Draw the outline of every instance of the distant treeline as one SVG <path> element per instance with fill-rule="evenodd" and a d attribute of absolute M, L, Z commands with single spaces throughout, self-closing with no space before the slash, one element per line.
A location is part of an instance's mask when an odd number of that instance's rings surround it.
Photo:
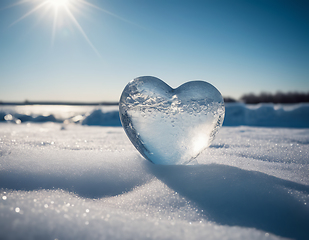
<path fill-rule="evenodd" d="M 257 95 L 253 93 L 245 94 L 238 100 L 230 97 L 224 97 L 224 102 L 243 102 L 248 104 L 267 103 L 302 103 L 309 102 L 309 93 L 291 92 L 286 93 L 278 92 L 274 94 L 270 93 L 263 92 Z M 0 101 L 0 105 L 104 105 L 118 105 L 118 102 L 87 102 L 89 103 L 81 102 L 59 102 L 49 101 L 51 102 L 45 101 L 29 101 L 27 100 L 23 102 L 4 102 Z"/>
<path fill-rule="evenodd" d="M 284 93 L 280 92 L 274 93 L 276 94 L 262 92 L 258 95 L 252 93 L 248 94 L 244 94 L 239 100 L 240 101 L 248 104 L 267 103 L 300 103 L 309 102 L 309 92 L 307 93 L 293 92 Z M 238 101 L 234 99 L 229 97 L 224 98 L 225 103 L 226 102 L 236 102 Z"/>

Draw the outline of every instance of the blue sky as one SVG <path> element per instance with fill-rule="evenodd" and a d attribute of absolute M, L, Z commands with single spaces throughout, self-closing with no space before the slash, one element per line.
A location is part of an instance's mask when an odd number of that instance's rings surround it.
<path fill-rule="evenodd" d="M 148 75 L 158 77 L 174 88 L 190 80 L 204 80 L 216 86 L 223 95 L 238 98 L 244 93 L 265 91 L 269 92 L 284 91 L 309 91 L 309 13 L 308 1 L 262 0 L 241 1 L 219 0 L 188 1 L 176 0 L 84 0 L 67 0 L 66 7 L 69 11 L 60 3 L 58 10 L 57 21 L 55 21 L 55 0 L 28 0 L 23 2 L 12 0 L 0 0 L 0 101 L 40 101 L 118 101 L 122 91 L 127 83 L 135 77 Z M 44 5 L 18 22 L 20 18 L 40 4 Z M 21 3 L 11 7 L 15 3 Z"/>

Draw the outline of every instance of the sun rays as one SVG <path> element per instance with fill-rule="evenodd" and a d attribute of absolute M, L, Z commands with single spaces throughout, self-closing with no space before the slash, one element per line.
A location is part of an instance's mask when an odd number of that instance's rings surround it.
<path fill-rule="evenodd" d="M 131 24 L 135 24 L 128 21 L 108 11 L 88 2 L 84 0 L 22 0 L 8 7 L 13 7 L 28 3 L 33 3 L 34 7 L 12 23 L 8 26 L 10 27 L 18 23 L 24 19 L 35 13 L 42 11 L 53 11 L 52 27 L 51 40 L 52 45 L 53 45 L 56 37 L 57 25 L 60 14 L 64 17 L 69 18 L 70 20 L 78 30 L 88 44 L 97 55 L 101 57 L 99 52 L 91 41 L 82 27 L 74 14 L 77 10 L 81 11 L 83 8 L 88 7 L 99 10 L 116 18 Z"/>

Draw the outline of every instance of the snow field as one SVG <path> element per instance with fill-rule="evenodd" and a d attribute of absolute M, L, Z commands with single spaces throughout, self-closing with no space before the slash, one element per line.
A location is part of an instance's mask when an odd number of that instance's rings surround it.
<path fill-rule="evenodd" d="M 142 158 L 129 141 L 121 127 L 92 127 L 73 124 L 43 123 L 16 124 L 2 123 L 0 130 L 0 239 L 240 239 L 280 239 L 284 238 L 305 239 L 309 233 L 309 192 L 308 159 L 309 129 L 260 128 L 248 127 L 223 127 L 211 146 L 196 159 L 199 164 L 182 166 L 162 166 L 154 165 Z"/>

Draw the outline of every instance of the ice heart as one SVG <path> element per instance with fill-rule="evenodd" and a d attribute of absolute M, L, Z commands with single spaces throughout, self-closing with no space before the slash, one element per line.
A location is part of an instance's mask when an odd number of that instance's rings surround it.
<path fill-rule="evenodd" d="M 210 145 L 214 137 L 217 133 L 223 122 L 225 111 L 223 98 L 220 93 L 215 87 L 208 83 L 203 81 L 194 81 L 188 82 L 175 89 L 172 88 L 158 78 L 147 76 L 143 76 L 135 79 L 128 83 L 123 92 L 120 99 L 119 108 L 120 118 L 125 131 L 132 143 L 143 156 L 150 161 L 156 164 L 174 165 L 177 164 L 185 164 L 189 162 L 197 156 L 206 148 Z"/>

